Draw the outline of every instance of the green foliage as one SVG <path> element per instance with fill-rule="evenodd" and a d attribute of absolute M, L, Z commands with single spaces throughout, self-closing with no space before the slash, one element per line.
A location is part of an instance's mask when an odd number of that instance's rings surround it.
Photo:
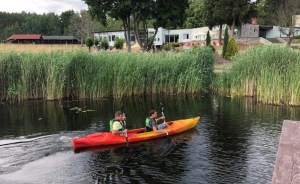
<path fill-rule="evenodd" d="M 234 23 L 235 25 L 239 25 L 244 22 L 248 22 L 250 17 L 251 18 L 256 16 L 256 4 L 250 0 L 206 0 L 204 1 L 204 5 L 203 20 L 205 25 L 209 26 L 210 29 L 215 26 L 220 25 L 227 24 L 231 25 Z"/>
<path fill-rule="evenodd" d="M 99 45 L 99 40 L 97 39 L 94 40 L 94 45 L 97 46 Z"/>
<path fill-rule="evenodd" d="M 105 38 L 104 37 L 101 41 L 101 46 L 100 47 L 105 50 L 107 50 L 109 48 L 109 44 L 107 39 Z"/>
<path fill-rule="evenodd" d="M 205 7 L 203 1 L 193 1 L 189 4 L 191 5 L 186 9 L 186 18 L 184 24 L 184 28 L 192 28 L 203 27 L 204 25 L 204 21 L 203 23 L 204 17 L 203 12 L 205 11 L 204 9 Z"/>
<path fill-rule="evenodd" d="M 298 35 L 293 38 L 295 39 L 300 39 L 300 35 Z"/>
<path fill-rule="evenodd" d="M 86 37 L 85 43 L 86 45 L 89 49 L 90 52 L 90 48 L 93 46 L 94 42 L 93 38 L 89 37 L 87 39 Z"/>
<path fill-rule="evenodd" d="M 123 49 L 123 44 L 125 43 L 124 39 L 119 38 L 115 38 L 114 45 L 115 48 L 118 49 Z"/>
<path fill-rule="evenodd" d="M 212 45 L 211 44 L 211 39 L 209 30 L 207 31 L 206 40 L 206 46 Z"/>
<path fill-rule="evenodd" d="M 234 38 L 231 38 L 229 41 L 229 42 L 226 49 L 225 58 L 226 59 L 230 60 L 233 56 L 237 55 L 239 51 L 238 52 L 238 47 L 236 42 Z"/>
<path fill-rule="evenodd" d="M 146 35 L 146 28 L 149 27 L 147 24 L 150 20 L 154 24 L 150 26 L 156 30 L 160 27 L 169 28 L 167 29 L 176 28 L 182 26 L 185 19 L 185 11 L 189 4 L 189 0 L 177 0 L 176 3 L 170 3 L 170 1 L 160 0 L 153 1 L 145 0 L 138 0 L 140 1 L 132 0 L 115 1 L 107 0 L 84 0 L 89 7 L 89 13 L 104 25 L 108 25 L 107 16 L 109 16 L 118 20 L 121 20 L 124 26 L 125 30 L 130 30 L 133 26 L 133 29 L 136 35 L 143 34 L 141 35 Z M 149 41 L 147 38 L 142 40 L 137 40 L 137 41 L 144 51 L 147 49 Z M 128 46 L 130 44 L 128 40 L 125 40 Z M 128 31 L 126 31 L 126 35 L 130 36 Z M 126 48 L 130 51 L 130 45 Z"/>
<path fill-rule="evenodd" d="M 178 47 L 180 46 L 180 44 L 176 42 L 175 44 L 175 42 L 171 42 L 170 45 L 171 48 Z"/>
<path fill-rule="evenodd" d="M 214 60 L 210 49 L 198 47 L 178 54 L 162 52 L 158 53 L 126 53 L 120 52 L 110 53 L 102 52 L 92 55 L 82 51 L 56 51 L 49 53 L 30 53 L 0 52 L 0 82 L 1 86 L 0 95 L 0 99 L 5 100 L 12 100 L 19 101 L 29 99 L 44 99 L 53 100 L 71 96 L 79 98 L 84 98 L 95 99 L 112 95 L 117 98 L 124 96 L 150 94 L 158 94 L 163 93 L 167 94 L 178 93 L 195 93 L 206 92 L 212 80 L 213 74 Z"/>
<path fill-rule="evenodd" d="M 165 51 L 170 51 L 171 49 L 171 45 L 170 44 L 167 44 L 163 45 L 162 49 Z"/>
<path fill-rule="evenodd" d="M 206 46 L 209 48 L 214 52 L 215 52 L 215 48 L 210 44 Z"/>
<path fill-rule="evenodd" d="M 272 45 L 263 45 L 251 48 L 242 53 L 238 54 L 238 56 L 233 58 L 233 63 L 231 68 L 215 79 L 213 88 L 220 92 L 226 92 L 228 95 L 255 96 L 257 101 L 269 104 L 275 104 L 279 105 L 283 104 L 300 106 L 300 87 L 299 83 L 300 79 L 300 75 L 296 75 L 300 72 L 300 53 L 284 46 L 274 44 Z"/>
<path fill-rule="evenodd" d="M 53 13 L 41 14 L 43 15 L 32 13 L 27 13 L 23 12 L 19 13 L 12 13 L 0 12 L 0 40 L 4 40 L 6 39 L 13 34 L 31 34 L 56 35 L 63 35 L 64 33 L 64 27 L 69 23 L 64 20 L 66 19 L 60 19 L 63 18 Z"/>
<path fill-rule="evenodd" d="M 226 26 L 224 38 L 224 43 L 222 51 L 222 56 L 224 59 L 226 51 L 228 43 L 229 38 L 228 27 Z"/>

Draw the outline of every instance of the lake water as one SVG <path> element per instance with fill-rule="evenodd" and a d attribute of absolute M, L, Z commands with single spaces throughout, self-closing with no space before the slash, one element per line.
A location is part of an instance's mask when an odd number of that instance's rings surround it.
<path fill-rule="evenodd" d="M 300 108 L 264 105 L 256 102 L 250 98 L 232 98 L 208 95 L 200 97 L 185 97 L 179 96 L 157 97 L 139 97 L 125 98 L 121 100 L 111 99 L 88 101 L 30 101 L 19 103 L 8 103 L 0 104 L 0 184 L 34 184 L 57 183 L 61 184 L 104 183 L 227 183 L 271 183 L 271 181 L 283 119 L 300 120 Z M 120 110 L 120 106 L 124 103 L 127 120 L 127 127 L 132 128 L 144 126 L 145 117 L 150 109 L 156 109 L 160 115 L 158 105 L 161 101 L 164 105 L 164 112 L 167 120 L 183 119 L 197 116 L 201 116 L 201 120 L 194 129 L 171 137 L 171 143 L 164 138 L 146 142 L 104 149 L 97 148 L 78 153 L 74 153 L 71 142 L 72 138 L 86 135 L 91 133 L 109 130 L 109 120 L 113 118 L 115 111 Z"/>

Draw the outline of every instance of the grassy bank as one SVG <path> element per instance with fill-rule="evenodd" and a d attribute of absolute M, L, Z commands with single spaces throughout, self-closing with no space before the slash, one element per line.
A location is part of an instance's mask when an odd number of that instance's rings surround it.
<path fill-rule="evenodd" d="M 277 104 L 300 105 L 300 95 L 299 97 L 300 89 L 300 54 L 284 46 L 272 45 L 270 46 L 260 46 L 246 50 L 245 52 L 240 54 L 234 58 L 232 67 L 225 72 L 218 74 L 214 81 L 212 86 L 214 90 L 227 95 L 255 96 L 258 101 L 269 104 Z"/>
<path fill-rule="evenodd" d="M 108 96 L 121 97 L 124 95 L 149 94 L 165 93 L 169 94 L 174 93 L 196 93 L 206 91 L 212 80 L 213 70 L 213 58 L 210 49 L 197 48 L 192 50 L 183 52 L 178 54 L 164 52 L 152 54 L 115 52 L 111 53 L 101 52 L 97 54 L 90 54 L 84 51 L 59 51 L 32 53 L 20 52 L 0 52 L 0 94 L 1 100 L 15 100 L 19 101 L 29 99 L 49 99 L 47 100 L 59 99 L 70 96 L 78 98 L 89 98 L 94 99 Z"/>

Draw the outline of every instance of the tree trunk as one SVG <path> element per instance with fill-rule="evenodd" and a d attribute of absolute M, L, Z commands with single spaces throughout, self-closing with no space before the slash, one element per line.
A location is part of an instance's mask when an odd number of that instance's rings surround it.
<path fill-rule="evenodd" d="M 136 41 L 139 45 L 142 50 L 143 48 L 143 43 L 141 41 L 139 31 L 139 23 L 140 21 L 136 19 L 138 18 L 134 17 L 134 24 L 133 22 L 134 26 L 134 33 Z"/>
<path fill-rule="evenodd" d="M 126 44 L 127 52 L 131 52 L 131 42 L 130 27 L 130 18 L 125 18 L 124 20 L 123 18 L 124 32 L 125 40 Z"/>
<path fill-rule="evenodd" d="M 291 45 L 291 44 L 293 37 L 292 39 L 290 35 L 287 35 L 287 42 L 286 47 L 290 47 Z"/>
<path fill-rule="evenodd" d="M 231 38 L 235 37 L 234 36 L 235 22 L 236 21 L 234 17 L 233 23 L 232 21 L 231 32 Z"/>
<path fill-rule="evenodd" d="M 144 36 L 145 34 L 144 39 L 144 43 L 143 52 L 147 49 L 148 45 L 148 40 L 149 42 L 148 36 L 148 32 L 147 27 L 146 20 L 143 20 L 143 26 Z"/>
<path fill-rule="evenodd" d="M 222 39 L 222 24 L 220 24 L 219 29 L 219 35 L 218 42 L 221 43 Z"/>

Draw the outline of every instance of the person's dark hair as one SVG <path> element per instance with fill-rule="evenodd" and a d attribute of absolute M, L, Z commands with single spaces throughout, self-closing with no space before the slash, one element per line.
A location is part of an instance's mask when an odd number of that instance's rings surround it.
<path fill-rule="evenodd" d="M 149 112 L 149 116 L 151 116 L 157 111 L 153 110 L 150 110 Z"/>
<path fill-rule="evenodd" d="M 115 117 L 120 117 L 118 116 L 122 115 L 124 114 L 120 111 L 118 111 L 115 113 Z"/>

